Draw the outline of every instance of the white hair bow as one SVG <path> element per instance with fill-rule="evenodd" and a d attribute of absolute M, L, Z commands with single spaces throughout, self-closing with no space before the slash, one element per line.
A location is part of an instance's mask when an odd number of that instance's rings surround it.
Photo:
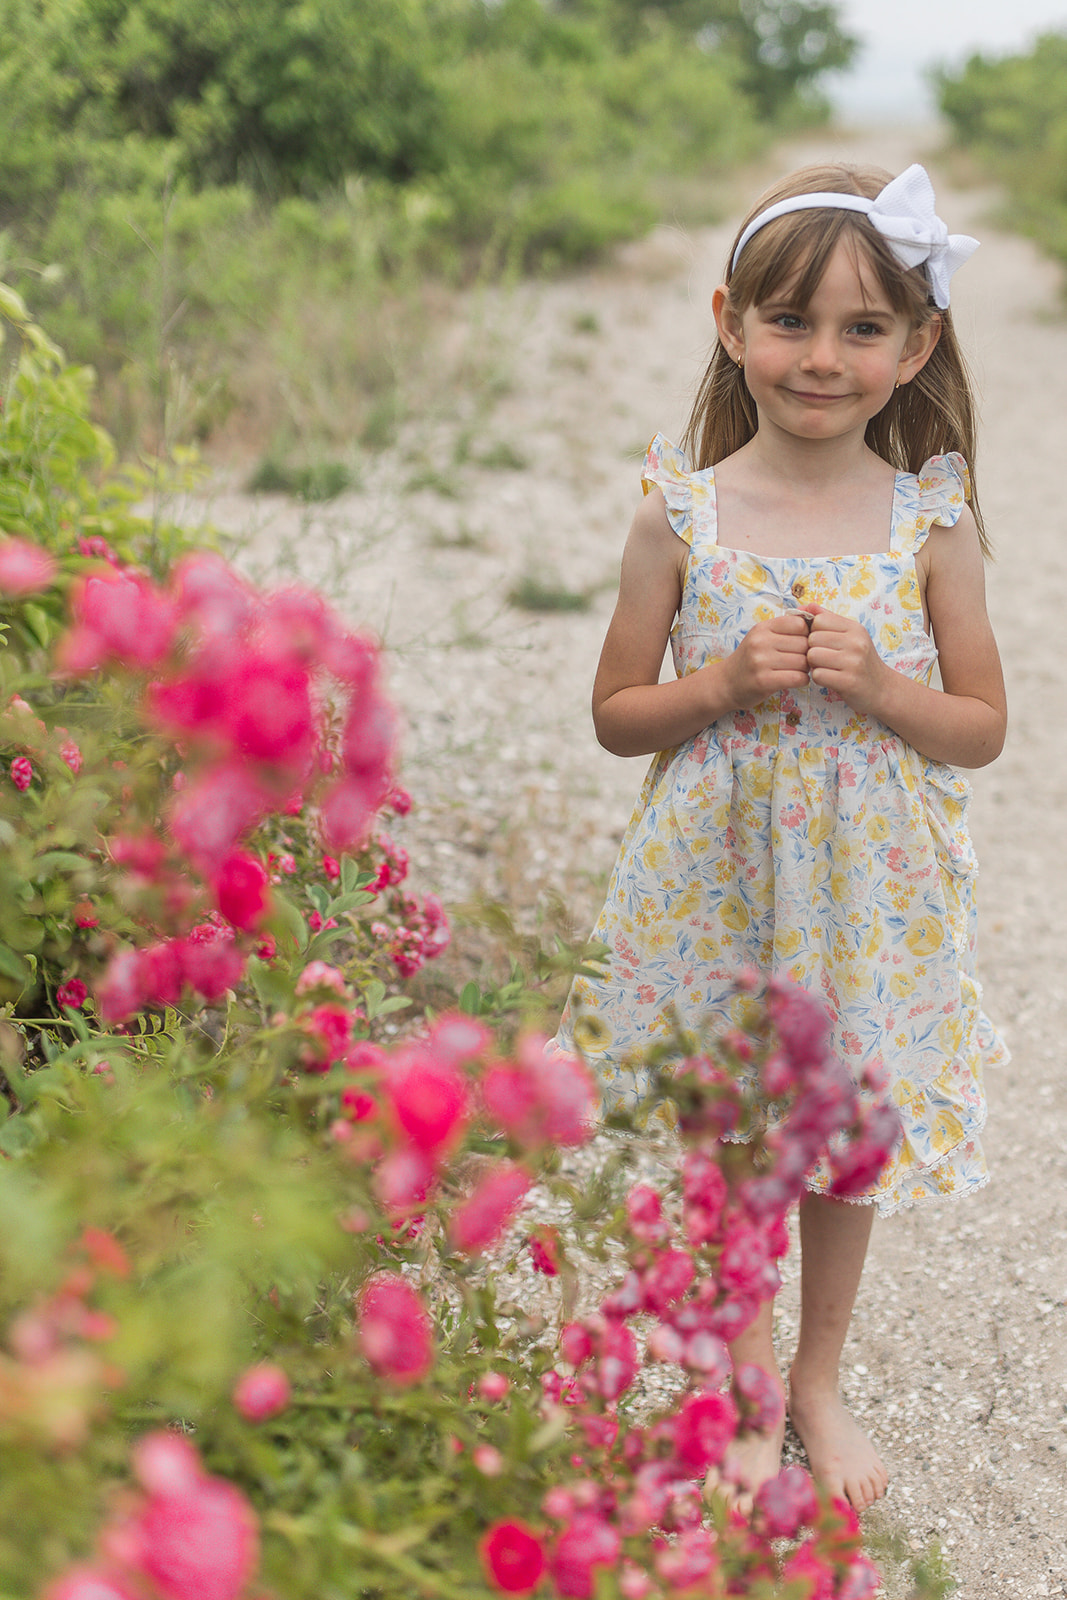
<path fill-rule="evenodd" d="M 897 260 L 908 269 L 924 264 L 935 304 L 942 310 L 950 304 L 949 285 L 952 274 L 978 249 L 979 241 L 965 234 L 950 235 L 944 222 L 936 213 L 934 192 L 929 176 L 921 165 L 913 164 L 889 183 L 870 204 L 869 219 L 885 239 Z"/>
<path fill-rule="evenodd" d="M 921 165 L 913 164 L 888 184 L 873 200 L 853 193 L 817 192 L 795 195 L 774 203 L 756 216 L 743 231 L 733 254 L 732 271 L 747 243 L 758 230 L 775 218 L 801 210 L 817 208 L 845 209 L 866 215 L 883 237 L 901 266 L 909 269 L 924 264 L 934 303 L 943 310 L 950 304 L 949 287 L 951 276 L 976 250 L 980 243 L 969 235 L 949 234 L 945 223 L 936 215 L 934 191 L 928 175 Z"/>

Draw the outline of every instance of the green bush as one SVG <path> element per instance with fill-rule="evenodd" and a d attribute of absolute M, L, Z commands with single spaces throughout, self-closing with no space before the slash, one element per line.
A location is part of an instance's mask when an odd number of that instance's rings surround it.
<path fill-rule="evenodd" d="M 957 144 L 987 165 L 1005 183 L 1012 221 L 1033 236 L 1058 259 L 1067 261 L 1067 33 L 1044 34 L 1029 53 L 1004 57 L 972 56 L 957 73 L 941 73 L 937 80 L 939 102 Z"/>

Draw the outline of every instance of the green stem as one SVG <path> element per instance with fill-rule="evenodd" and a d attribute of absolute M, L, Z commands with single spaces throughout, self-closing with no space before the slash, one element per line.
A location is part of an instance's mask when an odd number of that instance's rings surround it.
<path fill-rule="evenodd" d="M 415 1585 L 422 1594 L 440 1596 L 444 1600 L 471 1600 L 469 1589 L 459 1589 L 441 1575 L 427 1570 L 402 1552 L 389 1549 L 385 1538 L 348 1524 L 342 1524 L 333 1531 L 341 1544 L 364 1553 Z M 294 1542 L 318 1535 L 320 1530 L 313 1522 L 276 1513 L 265 1518 L 268 1525 Z"/>

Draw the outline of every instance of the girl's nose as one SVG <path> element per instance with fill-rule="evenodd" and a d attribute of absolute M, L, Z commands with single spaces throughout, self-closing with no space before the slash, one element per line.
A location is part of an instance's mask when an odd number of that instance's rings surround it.
<path fill-rule="evenodd" d="M 812 372 L 826 373 L 839 370 L 841 363 L 838 341 L 830 332 L 822 333 L 815 332 L 805 348 L 803 365 Z"/>

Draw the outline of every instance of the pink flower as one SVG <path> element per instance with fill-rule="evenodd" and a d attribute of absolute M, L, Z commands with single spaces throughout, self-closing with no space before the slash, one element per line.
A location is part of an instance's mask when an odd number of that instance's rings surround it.
<path fill-rule="evenodd" d="M 310 758 L 315 734 L 307 669 L 290 660 L 260 650 L 246 649 L 224 687 L 219 720 L 239 752 L 265 762 L 282 764 L 300 771 Z"/>
<path fill-rule="evenodd" d="M 473 1450 L 471 1456 L 472 1463 L 478 1471 L 487 1477 L 499 1477 L 504 1469 L 504 1460 L 500 1452 L 494 1446 L 482 1443 L 476 1446 Z"/>
<path fill-rule="evenodd" d="M 68 980 L 56 990 L 56 1003 L 60 1008 L 67 1007 L 77 1010 L 83 1006 L 88 994 L 87 986 L 79 979 L 75 978 Z"/>
<path fill-rule="evenodd" d="M 769 1538 L 795 1538 L 801 1526 L 812 1522 L 818 1513 L 818 1500 L 809 1474 L 801 1467 L 794 1465 L 782 1469 L 776 1476 L 764 1482 L 755 1495 L 754 1506 L 762 1528 Z"/>
<path fill-rule="evenodd" d="M 17 757 L 11 761 L 10 776 L 17 789 L 24 792 L 29 788 L 34 776 L 33 768 L 29 760 L 25 757 Z"/>
<path fill-rule="evenodd" d="M 561 1245 L 558 1231 L 549 1225 L 542 1225 L 530 1235 L 528 1242 L 532 1263 L 536 1271 L 548 1277 L 553 1277 L 559 1274 L 561 1262 Z"/>
<path fill-rule="evenodd" d="M 0 546 L 0 592 L 17 596 L 38 592 L 51 584 L 57 571 L 57 564 L 51 554 L 40 547 L 13 535 L 5 539 Z"/>
<path fill-rule="evenodd" d="M 361 1293 L 358 1314 L 358 1345 L 375 1374 L 398 1384 L 409 1384 L 418 1381 L 429 1372 L 433 1358 L 433 1344 L 430 1320 L 417 1292 L 399 1276 L 382 1272 L 370 1279 Z"/>
<path fill-rule="evenodd" d="M 395 814 L 402 816 L 409 814 L 412 808 L 412 797 L 407 790 L 398 785 L 393 788 L 388 798 L 388 804 Z"/>
<path fill-rule="evenodd" d="M 303 1054 L 303 1064 L 307 1072 L 328 1072 L 332 1063 L 344 1058 L 351 1042 L 353 1016 L 345 1006 L 334 1003 L 325 1003 L 301 1015 L 300 1027 L 310 1037 L 311 1043 Z"/>
<path fill-rule="evenodd" d="M 258 928 L 270 909 L 270 893 L 268 875 L 261 862 L 249 853 L 235 850 L 230 852 L 222 861 L 215 875 L 213 886 L 218 910 L 234 927 L 246 931 Z"/>
<path fill-rule="evenodd" d="M 130 949 L 118 953 L 113 957 L 96 989 L 96 1001 L 101 1020 L 107 1026 L 125 1021 L 139 1011 L 144 1001 L 144 995 L 138 951 Z"/>
<path fill-rule="evenodd" d="M 391 1057 L 386 1085 L 396 1122 L 417 1149 L 436 1159 L 458 1139 L 468 1114 L 468 1092 L 465 1078 L 452 1064 L 438 1059 L 426 1050 L 415 1047 Z"/>
<path fill-rule="evenodd" d="M 324 797 L 321 804 L 321 814 L 324 837 L 334 850 L 340 853 L 359 848 L 365 839 L 369 826 L 381 803 L 385 781 L 384 773 L 359 774 L 346 777 L 334 785 Z"/>
<path fill-rule="evenodd" d="M 99 925 L 99 920 L 90 901 L 83 898 L 74 906 L 72 914 L 76 926 L 83 929 L 91 929 Z"/>
<path fill-rule="evenodd" d="M 736 1432 L 737 1412 L 732 1398 L 726 1394 L 715 1393 L 695 1395 L 685 1401 L 675 1418 L 673 1432 L 676 1453 L 683 1466 L 695 1476 L 702 1476 L 712 1464 L 721 1461 Z"/>
<path fill-rule="evenodd" d="M 133 667 L 155 667 L 169 654 L 176 632 L 178 618 L 171 602 L 146 579 L 133 573 L 105 569 L 100 574 L 85 578 L 75 591 L 71 605 L 76 624 L 61 643 L 59 653 L 61 667 L 76 674 L 92 670 L 113 656 Z"/>
<path fill-rule="evenodd" d="M 256 1422 L 270 1418 L 285 1409 L 291 1399 L 291 1387 L 286 1373 L 274 1363 L 263 1362 L 246 1369 L 237 1382 L 232 1395 L 234 1406 L 246 1420 Z"/>
<path fill-rule="evenodd" d="M 119 559 L 104 537 L 98 536 L 82 536 L 77 539 L 75 547 L 82 556 L 104 559 L 114 566 L 119 566 Z"/>
<path fill-rule="evenodd" d="M 227 991 L 236 987 L 244 971 L 245 957 L 230 941 L 220 936 L 206 940 L 195 937 L 200 930 L 194 929 L 189 938 L 176 944 L 182 973 L 186 982 L 209 1003 L 220 1000 Z"/>
<path fill-rule="evenodd" d="M 650 1243 L 657 1243 L 666 1238 L 669 1230 L 662 1211 L 662 1201 L 658 1192 L 647 1184 L 637 1184 L 630 1190 L 626 1200 L 626 1209 L 631 1231 L 637 1239 Z"/>
<path fill-rule="evenodd" d="M 172 593 L 182 622 L 194 624 L 204 635 L 229 640 L 253 623 L 257 607 L 256 596 L 220 556 L 211 552 L 197 552 L 180 560 L 172 575 Z"/>
<path fill-rule="evenodd" d="M 614 1566 L 620 1557 L 621 1539 L 618 1530 L 599 1517 L 589 1512 L 580 1512 L 557 1539 L 550 1561 L 550 1573 L 558 1593 L 570 1600 L 591 1600 L 594 1591 L 593 1566 Z"/>
<path fill-rule="evenodd" d="M 295 987 L 295 996 L 300 997 L 319 988 L 345 997 L 347 991 L 344 975 L 339 969 L 323 961 L 316 960 L 309 963 L 304 969 Z"/>
<path fill-rule="evenodd" d="M 784 1402 L 780 1384 L 760 1366 L 747 1362 L 736 1369 L 734 1379 L 735 1390 L 740 1400 L 743 1425 L 750 1430 L 762 1433 L 770 1433 L 777 1425 L 783 1416 Z"/>
<path fill-rule="evenodd" d="M 209 875 L 217 871 L 240 837 L 267 813 L 271 805 L 271 794 L 244 762 L 228 761 L 207 769 L 175 798 L 170 815 L 170 830 L 174 839 L 193 862 Z"/>
<path fill-rule="evenodd" d="M 514 1162 L 504 1161 L 497 1164 L 479 1182 L 473 1193 L 456 1209 L 449 1222 L 449 1236 L 454 1249 L 468 1255 L 479 1253 L 496 1239 L 513 1216 L 529 1188 L 531 1181 L 529 1174 Z"/>
<path fill-rule="evenodd" d="M 232 1483 L 204 1475 L 188 1488 L 171 1493 L 150 1496 L 137 1524 L 143 1550 L 138 1565 L 166 1600 L 237 1600 L 258 1564 L 258 1540 L 255 1519 L 247 1500 Z"/>
<path fill-rule="evenodd" d="M 527 1525 L 514 1519 L 494 1524 L 479 1543 L 479 1553 L 489 1582 L 504 1593 L 515 1594 L 529 1593 L 537 1586 L 545 1569 L 545 1555 L 541 1542 Z"/>
<path fill-rule="evenodd" d="M 476 1386 L 479 1396 L 490 1403 L 496 1403 L 505 1398 L 510 1388 L 509 1380 L 502 1374 L 494 1371 L 483 1374 L 479 1379 Z"/>
<path fill-rule="evenodd" d="M 72 772 L 76 775 L 80 772 L 83 762 L 82 752 L 76 742 L 72 739 L 66 737 L 60 745 L 59 752 L 62 759 Z"/>
<path fill-rule="evenodd" d="M 340 878 L 340 864 L 335 857 L 325 854 L 322 858 L 322 868 L 325 876 L 335 881 Z"/>
<path fill-rule="evenodd" d="M 691 1589 L 710 1575 L 717 1564 L 715 1534 L 702 1527 L 684 1529 L 672 1544 L 662 1546 L 655 1555 L 654 1562 L 657 1574 L 671 1588 L 679 1590 Z"/>

